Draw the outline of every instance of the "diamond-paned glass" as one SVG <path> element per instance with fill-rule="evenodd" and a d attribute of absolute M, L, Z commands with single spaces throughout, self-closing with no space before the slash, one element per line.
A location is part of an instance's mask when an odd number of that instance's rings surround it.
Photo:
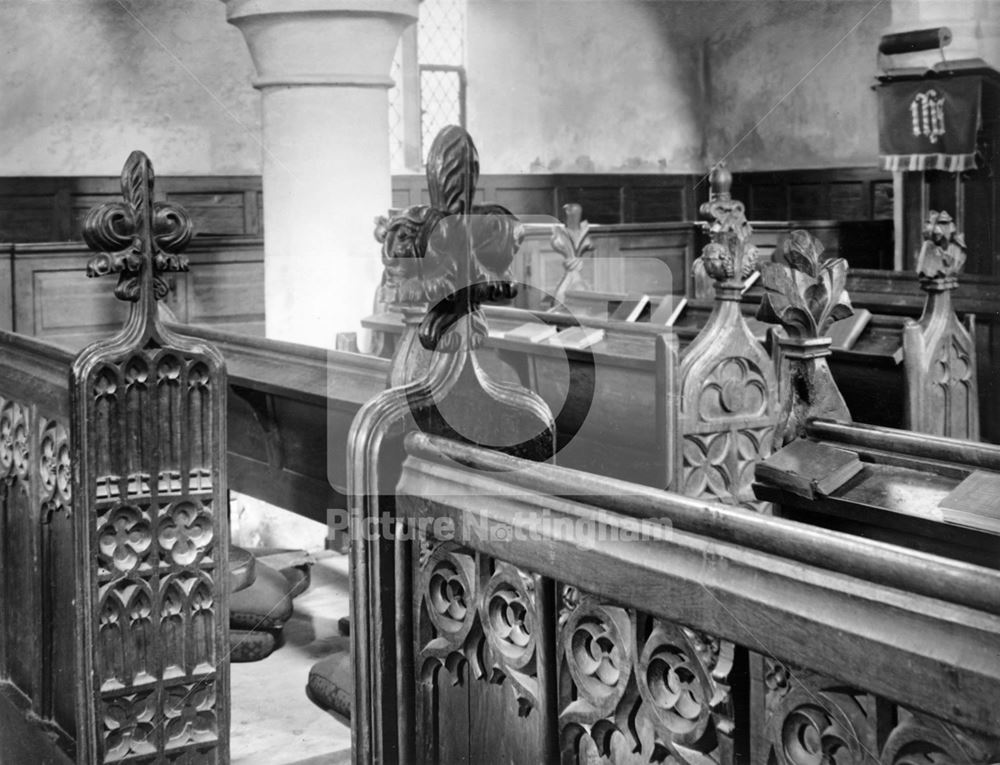
<path fill-rule="evenodd" d="M 419 8 L 418 31 L 418 57 L 421 64 L 464 66 L 464 50 L 466 22 L 466 0 L 423 0 Z"/>
<path fill-rule="evenodd" d="M 439 70 L 421 67 L 422 147 L 425 162 L 427 152 L 440 129 L 450 124 L 464 125 L 463 103 L 464 95 L 461 72 L 454 70 Z"/>

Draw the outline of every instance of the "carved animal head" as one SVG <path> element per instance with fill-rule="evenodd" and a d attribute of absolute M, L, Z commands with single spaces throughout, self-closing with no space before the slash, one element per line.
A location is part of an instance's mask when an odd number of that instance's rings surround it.
<path fill-rule="evenodd" d="M 922 231 L 924 241 L 918 256 L 917 269 L 919 277 L 925 280 L 957 277 L 963 270 L 967 257 L 964 238 L 958 231 L 954 221 L 947 211 L 931 211 Z"/>
<path fill-rule="evenodd" d="M 749 242 L 753 230 L 746 218 L 744 205 L 731 197 L 732 174 L 720 164 L 712 171 L 710 200 L 700 207 L 701 213 L 712 220 L 707 229 L 711 242 L 703 248 L 701 261 L 706 273 L 718 282 L 743 281 L 757 269 L 758 252 L 755 246 Z"/>

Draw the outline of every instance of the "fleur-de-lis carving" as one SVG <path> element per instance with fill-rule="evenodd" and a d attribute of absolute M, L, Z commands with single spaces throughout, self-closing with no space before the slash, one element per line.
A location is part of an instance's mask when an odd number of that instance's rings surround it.
<path fill-rule="evenodd" d="M 712 170 L 710 199 L 700 207 L 701 214 L 713 220 L 708 227 L 710 242 L 703 249 L 700 261 L 706 273 L 719 283 L 735 282 L 740 285 L 757 267 L 757 249 L 750 241 L 752 229 L 746 217 L 744 205 L 731 197 L 732 175 L 721 163 Z"/>
<path fill-rule="evenodd" d="M 83 236 L 90 248 L 99 252 L 88 262 L 87 275 L 93 277 L 118 273 L 119 280 L 114 293 L 121 300 L 138 302 L 143 291 L 148 289 L 157 301 L 166 296 L 169 288 L 163 273 L 188 270 L 187 258 L 181 254 L 191 239 L 193 228 L 189 217 L 183 209 L 170 203 L 153 201 L 154 174 L 151 162 L 144 153 L 135 150 L 127 159 L 121 175 L 122 202 L 105 203 L 91 210 L 84 223 Z"/>
<path fill-rule="evenodd" d="M 549 245 L 562 256 L 564 273 L 552 294 L 546 302 L 550 305 L 557 305 L 564 302 L 566 293 L 571 290 L 590 290 L 581 273 L 585 255 L 593 253 L 594 245 L 589 236 L 590 224 L 582 219 L 582 209 L 579 204 L 571 203 L 563 206 L 566 219 L 565 225 L 553 227 Z M 518 243 L 523 235 L 523 229 L 518 229 Z"/>
<path fill-rule="evenodd" d="M 480 317 L 475 321 L 481 303 L 511 299 L 517 294 L 509 272 L 517 246 L 515 234 L 516 219 L 510 211 L 497 204 L 476 205 L 473 200 L 479 173 L 478 153 L 470 136 L 463 128 L 448 125 L 439 132 L 429 152 L 426 170 L 431 204 L 408 207 L 393 217 L 376 219 L 375 238 L 382 243 L 383 291 L 400 304 L 428 304 L 429 308 L 418 332 L 421 344 L 427 350 L 458 351 L 460 342 L 455 334 L 442 344 L 446 331 L 463 316 L 473 314 L 472 347 L 478 346 L 486 337 L 485 325 Z"/>
<path fill-rule="evenodd" d="M 931 211 L 922 231 L 923 241 L 917 260 L 917 271 L 921 281 L 941 279 L 953 279 L 962 273 L 967 258 L 966 247 L 963 235 L 958 232 L 956 224 L 947 211 Z"/>
<path fill-rule="evenodd" d="M 815 339 L 824 336 L 833 322 L 854 314 L 850 299 L 845 289 L 848 269 L 848 263 L 842 258 L 823 259 L 824 246 L 806 230 L 794 230 L 779 248 L 774 262 L 764 265 L 761 278 L 765 291 L 757 316 L 761 320 L 782 325 L 791 337 L 799 339 Z"/>

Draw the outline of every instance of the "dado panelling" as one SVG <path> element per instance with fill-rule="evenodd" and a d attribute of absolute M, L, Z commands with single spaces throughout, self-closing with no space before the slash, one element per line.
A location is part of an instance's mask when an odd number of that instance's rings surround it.
<path fill-rule="evenodd" d="M 697 219 L 697 206 L 707 199 L 707 182 L 703 176 L 687 174 L 529 174 L 480 176 L 477 192 L 519 214 L 559 215 L 563 205 L 574 202 L 582 205 L 584 218 L 592 223 L 649 223 Z M 748 215 L 751 220 L 892 220 L 892 182 L 890 174 L 873 168 L 834 169 L 739 173 L 732 192 L 746 201 Z M 114 199 L 119 179 L 98 177 L 0 178 L 0 241 L 27 242 L 79 240 L 83 216 L 93 205 Z M 260 176 L 169 176 L 158 179 L 157 197 L 186 207 L 200 235 L 262 235 L 262 197 Z M 426 182 L 422 175 L 394 175 L 392 205 L 398 208 L 427 202 Z"/>
<path fill-rule="evenodd" d="M 13 289 L 0 314 L 0 325 L 6 321 L 14 331 L 45 339 L 70 349 L 77 349 L 119 327 L 127 315 L 127 308 L 96 281 L 83 278 L 89 253 L 82 243 L 32 243 L 11 245 L 5 258 L 0 260 L 0 277 L 5 266 L 12 276 L 3 283 Z M 186 272 L 168 274 L 165 278 L 169 292 L 162 302 L 179 320 L 254 335 L 263 334 L 264 314 L 264 287 L 262 244 L 261 239 L 248 237 L 200 237 L 193 240 L 187 251 L 191 269 Z"/>

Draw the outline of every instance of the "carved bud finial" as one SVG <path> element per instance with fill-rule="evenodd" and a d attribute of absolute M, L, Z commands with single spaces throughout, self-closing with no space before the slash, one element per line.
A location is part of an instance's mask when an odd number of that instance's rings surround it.
<path fill-rule="evenodd" d="M 410 206 L 391 218 L 377 218 L 375 236 L 382 245 L 383 287 L 395 294 L 397 302 L 404 304 L 430 304 L 419 333 L 421 345 L 428 350 L 457 351 L 461 344 L 454 333 L 445 345 L 440 343 L 447 330 L 465 314 L 473 316 L 472 347 L 476 347 L 486 338 L 486 328 L 479 311 L 481 303 L 508 300 L 517 294 L 509 272 L 517 247 L 515 232 L 516 219 L 510 211 L 499 205 L 475 205 L 474 195 L 479 173 L 478 153 L 472 139 L 464 129 L 457 126 L 447 126 L 439 132 L 429 151 L 426 170 L 431 204 Z"/>
<path fill-rule="evenodd" d="M 743 281 L 757 268 L 757 249 L 750 242 L 752 229 L 746 218 L 744 204 L 731 198 L 732 175 L 721 163 L 712 171 L 710 199 L 699 208 L 702 215 L 711 219 L 708 229 L 710 242 L 703 250 L 700 260 L 700 267 L 720 285 L 741 286 Z"/>
<path fill-rule="evenodd" d="M 731 200 L 732 174 L 726 167 L 724 163 L 720 163 L 713 168 L 710 178 L 710 199 L 715 200 L 726 201 Z"/>
<path fill-rule="evenodd" d="M 823 259 L 823 245 L 807 231 L 795 229 L 781 245 L 773 262 L 762 267 L 762 281 L 765 291 L 757 316 L 760 320 L 781 324 L 792 338 L 808 340 L 824 337 L 833 322 L 854 314 L 850 299 L 845 289 L 849 264 L 842 258 Z"/>
<path fill-rule="evenodd" d="M 928 282 L 946 282 L 939 285 L 948 288 L 957 286 L 957 278 L 963 270 L 967 257 L 966 247 L 963 235 L 958 232 L 956 224 L 949 213 L 945 211 L 931 211 L 922 231 L 923 241 L 917 262 L 917 270 L 919 278 L 926 288 Z"/>
<path fill-rule="evenodd" d="M 98 252 L 88 263 L 87 276 L 94 277 L 114 273 L 120 274 L 114 294 L 120 299 L 134 302 L 139 301 L 144 292 L 150 292 L 156 300 L 162 299 L 169 291 L 163 273 L 189 270 L 187 258 L 181 254 L 191 239 L 193 228 L 185 209 L 173 204 L 153 201 L 154 172 L 149 158 L 142 151 L 134 151 L 125 162 L 121 177 L 123 202 L 106 203 L 91 209 L 84 223 L 83 236 L 90 248 Z"/>

